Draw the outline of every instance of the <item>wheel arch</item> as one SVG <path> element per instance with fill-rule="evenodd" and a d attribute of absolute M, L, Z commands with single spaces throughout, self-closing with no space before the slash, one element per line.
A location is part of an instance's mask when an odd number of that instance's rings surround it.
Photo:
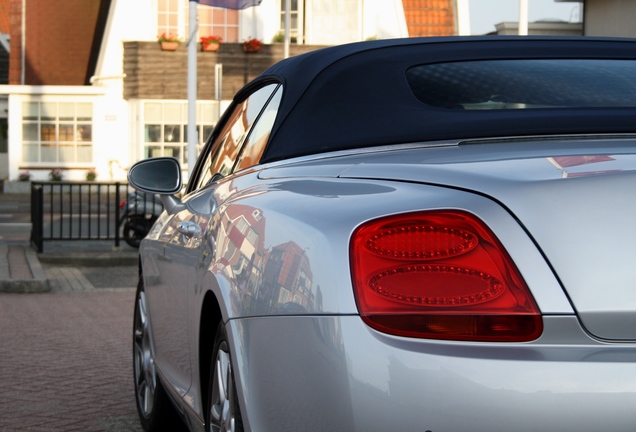
<path fill-rule="evenodd" d="M 214 293 L 210 291 L 205 295 L 202 305 L 201 313 L 198 344 L 199 350 L 198 356 L 199 364 L 199 382 L 202 407 L 207 407 L 208 403 L 208 393 L 210 369 L 213 346 L 216 330 L 219 323 L 222 319 L 222 315 L 219 303 Z"/>

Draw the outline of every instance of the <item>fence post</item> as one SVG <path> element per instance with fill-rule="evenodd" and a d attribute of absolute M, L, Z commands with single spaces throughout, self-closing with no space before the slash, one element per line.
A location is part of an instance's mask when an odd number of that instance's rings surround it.
<path fill-rule="evenodd" d="M 119 228 L 120 210 L 119 204 L 120 202 L 120 183 L 116 181 L 115 202 L 115 246 L 118 247 L 120 246 L 120 232 Z"/>
<path fill-rule="evenodd" d="M 31 192 L 31 222 L 32 226 L 31 235 L 31 243 L 36 249 L 38 253 L 43 253 L 43 190 L 42 185 L 32 183 Z"/>

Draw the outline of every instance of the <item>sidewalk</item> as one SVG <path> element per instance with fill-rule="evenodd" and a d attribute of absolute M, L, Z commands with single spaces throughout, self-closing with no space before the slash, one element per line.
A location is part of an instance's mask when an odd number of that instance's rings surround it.
<path fill-rule="evenodd" d="M 122 240 L 119 247 L 115 247 L 114 240 L 45 241 L 42 253 L 38 253 L 29 241 L 30 231 L 29 224 L 25 219 L 25 214 L 29 214 L 28 221 L 30 221 L 30 195 L 18 194 L 0 194 L 0 216 L 10 216 L 19 215 L 14 219 L 19 219 L 20 223 L 1 223 L 11 234 L 0 238 L 0 293 L 34 293 L 50 291 L 55 283 L 47 274 L 52 271 L 56 274 L 64 273 L 68 282 L 77 289 L 90 289 L 92 285 L 87 285 L 86 279 L 79 276 L 75 278 L 69 276 L 69 271 L 63 272 L 60 268 L 137 266 L 137 249 L 131 247 Z"/>
<path fill-rule="evenodd" d="M 9 244 L 0 242 L 0 293 L 27 293 L 50 292 L 60 275 L 66 275 L 65 279 L 76 290 L 88 290 L 93 289 L 93 285 L 89 283 L 78 273 L 76 277 L 68 277 L 73 270 L 82 267 L 99 268 L 110 267 L 136 267 L 138 258 L 136 249 L 126 246 L 114 247 L 111 241 L 59 241 L 55 242 L 47 242 L 44 247 L 44 252 L 40 254 L 36 253 L 35 249 L 26 242 Z M 58 277 L 50 278 L 51 272 Z"/>

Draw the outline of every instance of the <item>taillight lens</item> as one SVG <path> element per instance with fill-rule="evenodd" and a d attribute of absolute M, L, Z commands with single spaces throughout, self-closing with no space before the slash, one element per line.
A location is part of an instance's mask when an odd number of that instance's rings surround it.
<path fill-rule="evenodd" d="M 481 220 L 470 214 L 459 211 L 433 211 L 392 216 L 365 223 L 354 232 L 351 244 L 351 258 L 353 286 L 360 315 L 367 324 L 378 331 L 401 336 L 451 340 L 516 342 L 534 340 L 540 336 L 543 328 L 541 314 L 529 290 L 508 254 L 494 235 Z"/>

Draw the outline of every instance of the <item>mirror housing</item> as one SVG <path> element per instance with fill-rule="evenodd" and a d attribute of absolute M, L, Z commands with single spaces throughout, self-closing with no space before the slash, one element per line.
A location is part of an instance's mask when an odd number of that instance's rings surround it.
<path fill-rule="evenodd" d="M 171 214 L 180 210 L 183 206 L 182 202 L 174 195 L 182 190 L 182 177 L 180 163 L 175 157 L 156 157 L 142 160 L 134 164 L 128 171 L 128 180 L 131 186 L 138 190 L 149 193 L 155 194 L 159 194 L 166 210 Z"/>
<path fill-rule="evenodd" d="M 142 160 L 136 163 L 128 170 L 128 181 L 134 188 L 145 192 L 162 195 L 165 194 L 171 195 L 180 191 L 182 187 L 182 181 L 181 168 L 177 159 L 172 157 L 159 157 Z"/>

